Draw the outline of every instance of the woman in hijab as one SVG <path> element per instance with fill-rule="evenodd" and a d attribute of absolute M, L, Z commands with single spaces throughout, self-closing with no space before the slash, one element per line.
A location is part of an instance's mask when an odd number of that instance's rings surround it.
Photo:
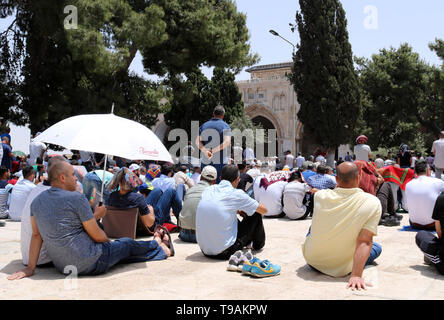
<path fill-rule="evenodd" d="M 360 135 L 356 140 L 356 144 L 357 144 L 354 148 L 354 153 L 356 157 L 356 160 L 360 161 L 359 160 L 368 162 L 372 157 L 371 151 L 370 147 L 366 144 L 368 142 L 368 138 L 364 135 Z"/>

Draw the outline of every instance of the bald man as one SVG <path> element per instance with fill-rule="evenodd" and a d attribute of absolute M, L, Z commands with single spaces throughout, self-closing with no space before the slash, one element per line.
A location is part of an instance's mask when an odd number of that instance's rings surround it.
<path fill-rule="evenodd" d="M 154 241 L 137 241 L 127 238 L 122 238 L 111 242 L 103 230 L 99 228 L 89 202 L 83 194 L 75 191 L 77 186 L 77 180 L 72 165 L 64 161 L 58 161 L 53 163 L 48 173 L 48 177 L 51 187 L 38 195 L 31 204 L 30 211 L 32 230 L 32 237 L 29 252 L 29 259 L 27 268 L 8 277 L 9 281 L 32 276 L 36 267 L 43 241 L 49 257 L 58 271 L 65 274 L 70 273 L 74 266 L 78 275 L 92 275 L 105 273 L 114 265 L 122 261 L 131 262 L 137 262 L 166 259 L 171 254 L 169 245 L 164 242 L 163 233 L 154 234 Z M 103 216 L 107 213 L 105 206 L 97 206 L 95 212 L 99 216 Z"/>
<path fill-rule="evenodd" d="M 359 187 L 359 169 L 353 162 L 345 162 L 337 167 L 338 188 L 321 190 L 314 195 L 314 209 L 311 229 L 302 248 L 305 260 L 311 267 L 321 272 L 334 277 L 344 277 L 351 273 L 350 279 L 347 288 L 358 289 L 366 289 L 364 280 L 362 276 L 364 267 L 372 263 L 380 254 L 382 250 L 380 245 L 373 243 L 373 236 L 377 234 L 377 228 L 382 212 L 380 201 L 374 196 L 363 191 Z"/>

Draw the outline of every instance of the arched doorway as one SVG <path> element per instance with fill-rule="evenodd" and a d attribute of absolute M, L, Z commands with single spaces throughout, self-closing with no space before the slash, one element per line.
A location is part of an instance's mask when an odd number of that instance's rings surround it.
<path fill-rule="evenodd" d="M 265 117 L 261 116 L 257 116 L 251 119 L 254 125 L 259 125 L 266 131 L 264 132 L 269 132 L 269 130 L 276 130 L 277 132 L 277 129 L 271 121 Z M 272 143 L 266 142 L 264 145 L 264 156 L 278 156 L 278 143 Z M 270 149 L 274 147 L 275 151 Z"/>
<path fill-rule="evenodd" d="M 276 149 L 274 153 L 279 158 L 282 147 L 282 127 L 278 119 L 272 112 L 270 109 L 262 105 L 253 104 L 245 108 L 245 113 L 252 119 L 253 123 L 260 123 L 264 129 L 276 129 Z M 269 144 L 264 146 L 264 155 L 272 155 L 268 151 Z"/>

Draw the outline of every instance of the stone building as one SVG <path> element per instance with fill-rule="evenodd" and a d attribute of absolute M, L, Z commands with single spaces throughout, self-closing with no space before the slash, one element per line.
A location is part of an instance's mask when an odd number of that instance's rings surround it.
<path fill-rule="evenodd" d="M 238 81 L 237 84 L 242 95 L 246 114 L 251 118 L 254 123 L 260 123 L 266 129 L 275 129 L 277 137 L 277 155 L 281 156 L 284 151 L 289 150 L 294 154 L 302 150 L 302 125 L 296 116 L 300 106 L 297 101 L 297 97 L 292 85 L 286 76 L 291 73 L 292 62 L 255 66 L 247 70 L 251 75 L 251 79 L 246 81 Z"/>

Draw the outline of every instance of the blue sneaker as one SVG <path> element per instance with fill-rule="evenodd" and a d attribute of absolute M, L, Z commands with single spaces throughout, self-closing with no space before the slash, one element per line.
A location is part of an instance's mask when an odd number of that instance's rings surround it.
<path fill-rule="evenodd" d="M 255 257 L 252 259 L 244 262 L 244 263 L 242 267 L 242 274 L 247 275 L 251 275 L 251 270 L 252 266 L 256 263 L 260 263 L 262 261 L 256 257 Z"/>
<path fill-rule="evenodd" d="M 265 260 L 263 261 L 258 263 L 258 262 L 254 263 L 251 269 L 250 274 L 253 276 L 262 278 L 263 277 L 267 277 L 274 276 L 280 274 L 281 267 L 278 265 L 271 264 L 269 261 Z"/>

